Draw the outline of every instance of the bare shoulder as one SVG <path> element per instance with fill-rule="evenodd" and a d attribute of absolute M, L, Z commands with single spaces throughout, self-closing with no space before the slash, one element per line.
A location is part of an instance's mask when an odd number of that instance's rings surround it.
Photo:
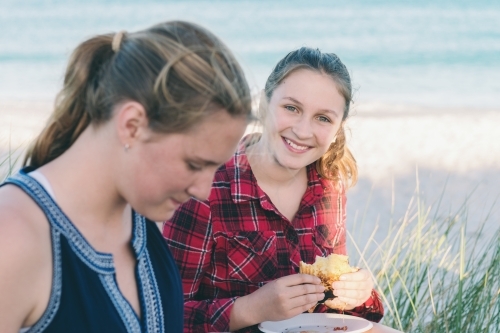
<path fill-rule="evenodd" d="M 43 213 L 33 201 L 20 189 L 12 185 L 6 185 L 0 188 L 0 295 L 0 332 L 18 330 L 21 326 L 33 321 L 29 317 L 36 312 L 41 312 L 38 309 L 50 293 L 52 262 L 50 228 Z"/>
<path fill-rule="evenodd" d="M 9 243 L 14 242 L 21 243 L 23 247 L 31 244 L 36 245 L 40 233 L 46 233 L 49 229 L 49 225 L 45 222 L 43 213 L 33 200 L 18 187 L 11 185 L 6 185 L 0 188 L 0 229 L 1 227 L 0 237 L 5 241 L 12 239 Z M 0 246 L 4 247 L 6 243 L 0 241 Z M 15 247 L 20 245 L 11 244 Z"/>

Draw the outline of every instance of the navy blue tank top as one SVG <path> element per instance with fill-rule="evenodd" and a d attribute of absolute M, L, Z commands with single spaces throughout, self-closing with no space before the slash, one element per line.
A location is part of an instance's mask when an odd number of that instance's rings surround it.
<path fill-rule="evenodd" d="M 50 224 L 53 260 L 53 271 L 51 295 L 48 305 L 42 316 L 27 332 L 70 332 L 75 333 L 104 332 L 108 333 L 157 332 L 183 332 L 183 294 L 179 272 L 166 243 L 156 225 L 139 214 L 133 213 L 133 235 L 131 244 L 137 260 L 135 273 L 138 286 L 141 309 L 141 319 L 121 293 L 117 284 L 112 255 L 96 251 L 88 242 L 61 210 L 52 198 L 38 182 L 26 173 L 30 170 L 24 169 L 17 174 L 7 179 L 3 185 L 10 184 L 18 186 L 32 198 L 45 214 Z"/>

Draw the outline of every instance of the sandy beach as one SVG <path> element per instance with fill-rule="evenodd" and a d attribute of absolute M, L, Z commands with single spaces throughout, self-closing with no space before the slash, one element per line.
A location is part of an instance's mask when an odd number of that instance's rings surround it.
<path fill-rule="evenodd" d="M 444 109 L 433 109 L 393 105 L 364 104 L 354 105 L 349 123 L 348 142 L 357 160 L 359 168 L 359 182 L 348 194 L 348 223 L 352 229 L 364 219 L 363 230 L 372 230 L 374 225 L 378 225 L 378 237 L 385 237 L 391 216 L 395 222 L 403 217 L 416 193 L 418 179 L 419 183 L 418 192 L 424 203 L 435 207 L 441 197 L 440 213 L 456 214 L 467 201 L 467 211 L 461 213 L 461 218 L 468 220 L 468 232 L 474 232 L 479 224 L 489 216 L 488 226 L 495 227 L 500 219 L 500 204 L 495 204 L 500 198 L 500 132 L 498 128 L 500 121 L 500 110 Z M 0 101 L 0 161 L 4 160 L 8 151 L 16 150 L 15 156 L 19 155 L 44 126 L 52 108 L 52 101 Z M 361 243 L 364 236 L 356 236 Z"/>
<path fill-rule="evenodd" d="M 500 122 L 500 110 L 444 109 L 428 109 L 414 107 L 374 105 L 356 106 L 349 124 L 351 130 L 349 144 L 358 162 L 360 179 L 357 185 L 348 192 L 348 219 L 351 225 L 359 224 L 364 217 L 364 228 L 370 229 L 370 225 L 379 224 L 378 239 L 387 235 L 386 228 L 390 220 L 400 221 L 411 206 L 410 212 L 416 212 L 416 201 L 417 193 L 426 208 L 430 207 L 432 215 L 438 212 L 438 216 L 456 216 L 463 221 L 467 221 L 467 233 L 474 233 L 484 220 L 489 230 L 497 230 L 500 217 L 500 186 L 500 132 L 497 127 Z"/>

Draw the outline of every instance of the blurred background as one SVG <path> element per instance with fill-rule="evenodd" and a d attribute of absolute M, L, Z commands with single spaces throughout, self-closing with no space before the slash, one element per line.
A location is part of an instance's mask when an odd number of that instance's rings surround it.
<path fill-rule="evenodd" d="M 442 212 L 461 215 L 470 225 L 471 233 L 482 220 L 497 225 L 500 214 L 496 202 L 500 194 L 500 7 L 500 1 L 428 0 L 365 0 L 306 1 L 300 0 L 253 1 L 91 0 L 0 0 L 0 159 L 20 153 L 43 126 L 51 110 L 54 97 L 61 86 L 65 65 L 71 52 L 81 41 L 95 34 L 125 30 L 133 32 L 166 20 L 188 20 L 205 26 L 224 40 L 240 60 L 254 93 L 263 88 L 266 78 L 278 60 L 294 49 L 305 45 L 336 53 L 350 70 L 355 91 L 355 100 L 348 125 L 351 130 L 349 143 L 359 163 L 360 182 L 349 194 L 349 227 L 363 226 L 356 239 L 361 242 L 377 224 L 379 237 L 385 237 L 389 220 L 399 221 L 416 203 L 410 199 L 418 195 L 432 208 L 440 201 Z"/>
<path fill-rule="evenodd" d="M 195 22 L 207 27 L 223 39 L 240 59 L 253 86 L 260 90 L 274 64 L 288 52 L 301 46 L 317 47 L 323 51 L 337 53 L 351 71 L 357 91 L 356 100 L 360 102 L 402 104 L 437 107 L 500 108 L 500 2 L 491 0 L 466 1 L 462 0 L 375 0 L 371 1 L 345 0 L 307 2 L 299 0 L 253 1 L 191 1 L 63 0 L 2 0 L 0 6 L 0 98 L 34 99 L 52 97 L 60 86 L 63 69 L 70 52 L 79 42 L 95 34 L 122 30 L 135 31 L 165 20 L 181 19 Z"/>

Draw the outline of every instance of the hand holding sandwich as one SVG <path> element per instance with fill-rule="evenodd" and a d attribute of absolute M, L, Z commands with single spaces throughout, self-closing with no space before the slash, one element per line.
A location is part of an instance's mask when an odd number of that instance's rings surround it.
<path fill-rule="evenodd" d="M 343 274 L 340 276 L 339 281 L 332 282 L 333 294 L 338 297 L 325 301 L 325 305 L 331 308 L 347 310 L 351 310 L 358 306 L 362 305 L 371 295 L 374 284 L 369 272 L 365 269 L 361 269 L 356 272 Z"/>
<path fill-rule="evenodd" d="M 365 302 L 371 295 L 373 286 L 373 282 L 368 271 L 364 269 L 360 269 L 349 265 L 347 256 L 334 254 L 331 254 L 327 257 L 321 257 L 317 256 L 314 264 L 307 264 L 301 261 L 300 264 L 300 272 L 319 277 L 326 290 L 330 290 L 336 297 L 325 301 L 324 304 L 332 309 L 343 310 L 351 310 Z"/>
<path fill-rule="evenodd" d="M 324 293 L 325 288 L 318 277 L 305 274 L 293 274 L 270 282 L 265 285 L 251 294 L 237 298 L 231 311 L 230 326 L 230 331 L 234 331 L 243 327 L 247 327 L 261 322 L 270 320 L 275 321 L 287 319 L 297 315 L 307 310 L 313 306 L 319 301 L 324 298 Z"/>

